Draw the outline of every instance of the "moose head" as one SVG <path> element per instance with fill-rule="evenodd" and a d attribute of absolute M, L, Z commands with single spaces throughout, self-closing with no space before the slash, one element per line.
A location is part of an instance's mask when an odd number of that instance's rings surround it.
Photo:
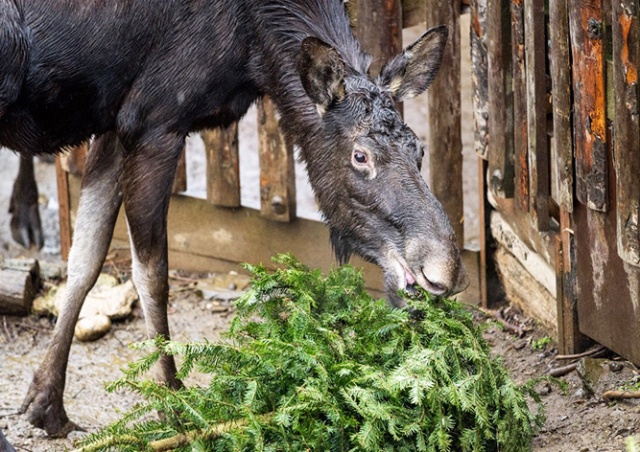
<path fill-rule="evenodd" d="M 427 89 L 438 71 L 447 37 L 447 27 L 432 28 L 402 53 L 389 60 L 375 79 L 348 64 L 338 50 L 317 38 L 309 37 L 302 42 L 297 68 L 305 91 L 315 105 L 322 124 L 312 149 L 303 150 L 310 181 L 330 230 L 331 240 L 338 259 L 345 262 L 353 253 L 375 263 L 383 269 L 387 294 L 391 302 L 398 306 L 405 305 L 397 291 L 418 285 L 434 295 L 449 295 L 463 290 L 468 284 L 453 229 L 441 205 L 431 192 L 420 174 L 424 145 L 403 121 L 395 103 L 419 95 Z"/>

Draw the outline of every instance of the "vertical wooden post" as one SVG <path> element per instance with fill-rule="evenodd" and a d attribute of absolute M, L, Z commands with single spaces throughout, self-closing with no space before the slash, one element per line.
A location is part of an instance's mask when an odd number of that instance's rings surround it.
<path fill-rule="evenodd" d="M 239 166 L 238 124 L 234 123 L 228 127 L 203 132 L 202 136 L 205 146 L 207 161 L 206 173 L 207 183 L 207 199 L 214 205 L 226 207 L 240 207 L 241 201 Z"/>
<path fill-rule="evenodd" d="M 514 190 L 515 200 L 515 206 L 524 212 L 529 212 L 529 179 L 528 128 L 527 81 L 526 77 L 528 66 L 525 62 L 525 31 L 524 0 L 511 0 L 512 44 L 513 70 L 513 116 L 514 126 L 513 130 L 515 178 L 515 186 Z"/>
<path fill-rule="evenodd" d="M 612 6 L 613 55 L 614 71 L 615 115 L 613 144 L 615 169 L 617 181 L 616 186 L 617 242 L 618 253 L 623 260 L 634 265 L 640 265 L 640 237 L 639 233 L 640 197 L 640 137 L 638 77 L 638 66 L 640 62 L 640 26 L 637 0 L 616 0 Z"/>
<path fill-rule="evenodd" d="M 556 238 L 556 253 L 555 264 L 557 277 L 557 314 L 559 353 L 564 354 L 571 354 L 581 352 L 590 340 L 580 332 L 578 320 L 578 306 L 576 262 L 576 255 L 572 217 L 568 210 L 560 208 L 560 233 Z"/>
<path fill-rule="evenodd" d="M 474 148 L 477 155 L 482 158 L 487 159 L 488 139 L 489 141 L 488 122 L 489 113 L 488 102 L 488 70 L 486 32 L 486 18 L 487 0 L 471 0 L 470 11 L 471 17 L 470 38 L 471 54 L 472 76 L 472 88 L 473 96 L 472 100 L 475 126 L 474 129 Z"/>
<path fill-rule="evenodd" d="M 69 187 L 69 175 L 81 176 L 84 172 L 84 168 L 88 151 L 88 142 L 71 149 L 67 154 L 59 154 L 56 159 L 56 175 L 59 209 L 59 225 L 61 249 L 61 259 L 67 260 L 72 241 L 73 231 L 73 225 L 71 217 L 71 201 Z"/>
<path fill-rule="evenodd" d="M 286 141 L 279 128 L 275 103 L 266 95 L 258 104 L 258 124 L 259 144 L 261 212 L 264 217 L 272 220 L 286 222 L 293 220 L 296 216 L 295 163 L 294 159 L 293 146 Z"/>
<path fill-rule="evenodd" d="M 186 147 L 182 152 L 176 171 L 172 192 L 176 194 L 187 190 L 187 181 L 186 158 Z"/>
<path fill-rule="evenodd" d="M 576 194 L 579 201 L 594 210 L 606 211 L 608 198 L 608 167 L 606 149 L 605 75 L 603 45 L 604 34 L 603 17 L 603 0 L 568 0 L 573 62 L 574 128 L 576 171 Z"/>
<path fill-rule="evenodd" d="M 431 0 L 427 3 L 426 18 L 428 27 L 445 24 L 450 30 L 441 66 L 444 70 L 435 79 L 427 92 L 429 132 L 428 145 L 430 156 L 430 186 L 433 193 L 442 204 L 453 226 L 460 249 L 464 246 L 462 161 L 460 75 L 460 30 L 459 26 L 460 2 L 447 0 Z"/>
<path fill-rule="evenodd" d="M 496 0 L 487 2 L 487 41 L 489 73 L 488 77 L 489 93 L 489 178 L 488 182 L 489 188 L 496 197 L 507 198 L 512 198 L 514 194 L 514 177 L 513 144 L 511 139 L 513 131 L 512 98 L 511 69 L 510 22 L 508 3 L 504 0 Z"/>
<path fill-rule="evenodd" d="M 549 227 L 549 204 L 550 192 L 549 188 L 550 173 L 547 137 L 547 126 L 546 115 L 547 105 L 546 82 L 546 56 L 545 19 L 544 2 L 537 0 L 524 0 L 525 10 L 525 31 L 527 95 L 527 129 L 529 165 L 530 200 L 530 211 L 539 231 L 547 231 Z"/>
<path fill-rule="evenodd" d="M 363 0 L 352 0 L 347 3 L 347 6 L 354 32 L 365 51 L 373 57 L 373 61 L 371 65 L 371 73 L 376 75 L 389 58 L 402 50 L 402 5 L 400 0 L 387 0 L 383 2 L 374 2 Z"/>
<path fill-rule="evenodd" d="M 67 261 L 71 244 L 72 232 L 70 205 L 69 183 L 68 179 L 69 175 L 62 165 L 62 155 L 58 155 L 56 159 L 56 174 L 59 210 L 60 245 L 61 249 L 60 251 L 62 260 Z"/>
<path fill-rule="evenodd" d="M 554 172 L 557 176 L 557 184 L 558 204 L 569 213 L 573 212 L 573 144 L 571 130 L 571 79 L 569 41 L 569 22 L 567 4 L 567 0 L 555 0 L 549 3 L 549 14 L 550 68 L 552 83 L 553 117 L 553 146 L 555 150 L 555 159 L 550 163 L 556 167 Z"/>

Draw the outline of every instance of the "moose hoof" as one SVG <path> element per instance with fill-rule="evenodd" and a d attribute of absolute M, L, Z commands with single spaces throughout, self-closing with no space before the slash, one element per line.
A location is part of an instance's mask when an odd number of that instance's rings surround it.
<path fill-rule="evenodd" d="M 30 204 L 26 205 L 18 202 L 14 202 L 11 209 L 12 217 L 10 224 L 13 240 L 28 250 L 32 245 L 38 249 L 42 249 L 44 242 L 42 228 L 37 204 Z"/>
<path fill-rule="evenodd" d="M 64 408 L 61 397 L 57 396 L 56 391 L 42 390 L 36 390 L 31 387 L 19 412 L 21 414 L 27 413 L 27 420 L 34 426 L 45 430 L 50 438 L 61 438 L 65 437 L 72 431 L 85 431 L 81 427 L 69 420 Z"/>

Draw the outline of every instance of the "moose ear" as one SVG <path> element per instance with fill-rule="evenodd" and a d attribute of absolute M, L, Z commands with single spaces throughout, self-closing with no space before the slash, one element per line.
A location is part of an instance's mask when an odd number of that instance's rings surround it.
<path fill-rule="evenodd" d="M 297 63 L 297 68 L 304 88 L 307 94 L 317 106 L 320 112 L 333 103 L 343 98 L 345 94 L 344 82 L 345 64 L 342 58 L 334 48 L 326 43 L 314 37 L 307 37 L 302 41 L 300 54 Z"/>
<path fill-rule="evenodd" d="M 390 89 L 396 100 L 410 99 L 424 92 L 429 86 L 437 74 L 443 55 L 448 35 L 448 30 L 446 26 L 439 26 L 428 30 L 414 43 L 408 47 L 400 54 L 389 60 L 382 70 L 380 76 L 382 83 Z"/>

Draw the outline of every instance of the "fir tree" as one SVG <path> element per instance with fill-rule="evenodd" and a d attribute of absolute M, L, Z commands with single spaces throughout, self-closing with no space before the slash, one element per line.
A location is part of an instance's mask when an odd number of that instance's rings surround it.
<path fill-rule="evenodd" d="M 385 300 L 376 300 L 366 293 L 361 273 L 348 265 L 332 270 L 326 278 L 320 271 L 308 269 L 287 254 L 275 259 L 283 267 L 271 273 L 264 266 L 246 266 L 254 274 L 252 290 L 236 302 L 237 314 L 224 340 L 217 343 L 181 343 L 157 339 L 142 345 L 154 349 L 147 357 L 128 367 L 123 378 L 111 385 L 110 390 L 125 388 L 138 392 L 145 400 L 113 425 L 83 440 L 83 450 L 313 451 L 529 451 L 531 440 L 543 416 L 528 409 L 528 396 L 540 403 L 531 387 L 514 385 L 499 359 L 490 356 L 488 347 L 469 312 L 454 301 L 430 297 L 424 291 L 408 299 L 408 310 L 392 309 Z M 183 357 L 178 377 L 183 378 L 195 370 L 212 375 L 209 387 L 186 387 L 176 391 L 142 377 L 163 352 Z M 148 414 L 157 411 L 164 413 L 160 422 Z"/>

